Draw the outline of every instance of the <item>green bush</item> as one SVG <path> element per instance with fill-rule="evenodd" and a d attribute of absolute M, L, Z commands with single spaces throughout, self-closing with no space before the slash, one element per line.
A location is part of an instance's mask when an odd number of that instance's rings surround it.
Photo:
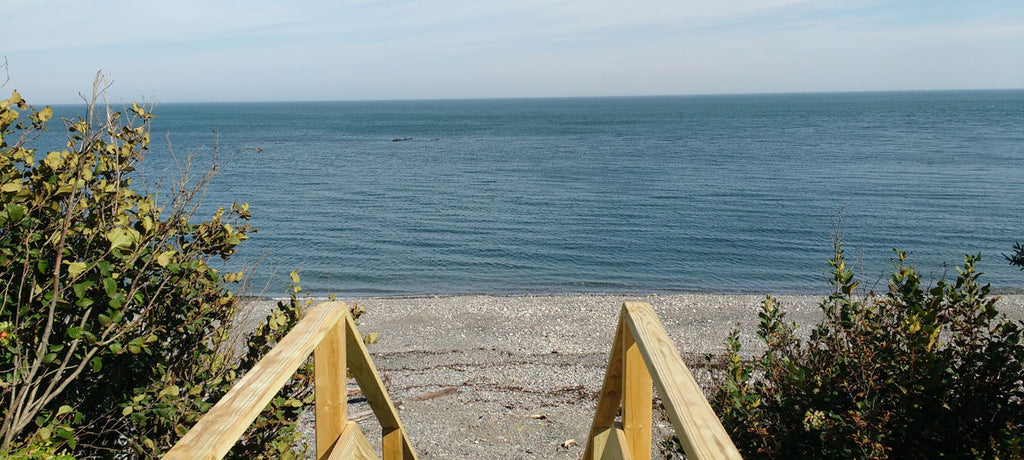
<path fill-rule="evenodd" d="M 300 319 L 304 305 L 296 299 L 298 275 L 289 301 L 283 302 L 255 331 L 241 335 L 233 328 L 239 303 L 233 291 L 244 277 L 242 272 L 222 273 L 212 266 L 215 259 L 230 257 L 251 232 L 248 205 L 238 204 L 216 211 L 207 221 L 195 222 L 192 215 L 210 175 L 202 176 L 197 183 L 176 183 L 171 197 L 159 202 L 154 195 L 141 195 L 132 189 L 133 171 L 148 147 L 151 113 L 134 103 L 124 114 L 98 106 L 104 85 L 98 83 L 84 119 L 62 120 L 68 134 L 67 149 L 40 154 L 29 145 L 53 114 L 49 107 L 36 111 L 15 92 L 0 104 L 0 418 L 0 457 L 47 458 L 54 456 L 138 458 L 160 456 Z M 299 412 L 312 400 L 309 365 L 300 370 L 232 451 L 239 458 L 282 458 L 303 452 L 293 424 Z"/>
<path fill-rule="evenodd" d="M 886 294 L 854 297 L 857 282 L 845 262 L 841 243 L 837 237 L 831 264 L 833 292 L 819 304 L 824 318 L 802 339 L 796 332 L 796 325 L 784 321 L 784 312 L 775 299 L 768 295 L 761 305 L 758 337 L 767 349 L 752 362 L 742 358 L 738 331 L 729 336 L 725 380 L 712 402 L 738 448 L 749 458 L 1019 458 L 1024 454 L 1024 360 L 1023 323 L 1010 321 L 998 314 L 988 285 L 981 286 L 975 267 L 980 256 L 966 256 L 954 283 L 941 281 L 929 289 L 922 285 L 920 274 L 906 264 L 906 254 L 898 251 Z"/>

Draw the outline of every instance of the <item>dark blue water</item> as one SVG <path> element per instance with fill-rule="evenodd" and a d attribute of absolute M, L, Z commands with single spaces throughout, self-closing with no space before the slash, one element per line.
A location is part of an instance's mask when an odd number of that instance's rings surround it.
<path fill-rule="evenodd" d="M 937 278 L 962 260 L 963 253 L 984 253 L 982 269 L 997 290 L 1024 287 L 1024 273 L 1008 266 L 1002 257 L 1024 233 L 1024 91 L 987 91 L 570 99 L 160 105 L 152 132 L 157 146 L 146 161 L 147 172 L 157 171 L 167 162 L 165 134 L 179 152 L 205 145 L 208 154 L 217 138 L 222 157 L 249 146 L 263 149 L 239 152 L 209 188 L 207 206 L 249 202 L 260 233 L 244 244 L 240 259 L 262 259 L 254 280 L 271 295 L 283 293 L 289 270 L 299 269 L 305 288 L 319 294 L 396 295 L 479 292 L 520 293 L 704 291 L 717 292 L 823 292 L 833 219 L 842 211 L 847 251 L 870 288 L 889 267 L 893 247 L 908 250 L 919 269 Z"/>

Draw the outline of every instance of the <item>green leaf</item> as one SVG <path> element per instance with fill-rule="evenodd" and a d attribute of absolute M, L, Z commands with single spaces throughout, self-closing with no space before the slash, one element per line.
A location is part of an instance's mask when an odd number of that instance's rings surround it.
<path fill-rule="evenodd" d="M 63 405 L 59 407 L 56 416 L 60 416 L 64 414 L 69 413 L 73 411 L 72 407 L 68 405 Z"/>
<path fill-rule="evenodd" d="M 101 325 L 105 327 L 109 325 L 112 322 L 110 317 L 102 313 L 97 316 L 97 318 Z"/>
<path fill-rule="evenodd" d="M 85 297 L 85 294 L 88 289 L 96 284 L 95 282 L 91 281 L 85 281 L 83 282 L 77 283 L 72 286 L 76 297 L 81 298 Z M 70 266 L 69 269 L 70 272 Z"/>
<path fill-rule="evenodd" d="M 104 290 L 107 296 L 112 298 L 116 296 L 118 289 L 118 285 L 117 281 L 112 278 L 107 277 L 103 279 Z"/>
<path fill-rule="evenodd" d="M 92 367 L 93 372 L 99 372 L 102 368 L 102 360 L 99 356 L 95 356 L 91 361 Z"/>
<path fill-rule="evenodd" d="M 81 338 L 82 334 L 82 328 L 78 327 L 72 327 L 68 329 L 67 334 L 69 338 L 73 339 L 77 339 Z"/>
<path fill-rule="evenodd" d="M 88 298 L 81 298 L 75 302 L 75 305 L 82 308 L 86 308 L 93 304 L 94 302 L 92 299 Z"/>
<path fill-rule="evenodd" d="M 43 356 L 42 361 L 45 364 L 49 364 L 56 360 L 57 354 L 52 352 L 48 353 Z"/>
<path fill-rule="evenodd" d="M 73 436 L 74 432 L 68 428 L 63 426 L 59 426 L 53 431 L 59 438 L 67 440 Z"/>
<path fill-rule="evenodd" d="M 123 416 L 127 416 L 131 414 L 133 411 L 133 407 L 129 405 L 129 406 L 124 407 L 123 411 L 122 409 L 122 414 Z"/>
<path fill-rule="evenodd" d="M 20 221 L 23 218 L 25 210 L 23 207 L 17 204 L 9 204 L 7 207 L 7 213 L 11 222 L 16 223 Z"/>

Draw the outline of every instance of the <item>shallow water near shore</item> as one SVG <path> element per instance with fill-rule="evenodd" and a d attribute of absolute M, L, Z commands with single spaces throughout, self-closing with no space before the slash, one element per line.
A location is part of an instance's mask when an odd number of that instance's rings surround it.
<path fill-rule="evenodd" d="M 467 293 L 791 292 L 825 292 L 832 219 L 842 212 L 849 262 L 862 270 L 864 283 L 882 290 L 893 247 L 912 252 L 911 259 L 928 279 L 954 275 L 964 253 L 984 253 L 981 269 L 996 289 L 1011 290 L 1024 286 L 1024 275 L 1002 259 L 1024 230 L 1024 91 L 975 91 L 624 98 L 229 104 L 166 104 L 155 107 L 154 148 L 142 166 L 151 180 L 172 163 L 162 140 L 167 135 L 178 153 L 204 145 L 203 156 L 218 142 L 222 157 L 242 150 L 214 181 L 206 197 L 206 212 L 234 201 L 249 202 L 259 234 L 245 244 L 237 261 L 262 259 L 252 284 L 269 295 L 283 294 L 289 270 L 299 269 L 304 287 L 319 295 L 378 296 Z"/>

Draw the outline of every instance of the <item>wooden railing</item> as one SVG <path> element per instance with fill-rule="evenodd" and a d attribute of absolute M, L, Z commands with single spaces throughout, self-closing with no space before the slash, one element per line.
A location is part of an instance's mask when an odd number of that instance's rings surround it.
<path fill-rule="evenodd" d="M 623 305 L 609 358 L 609 362 L 583 459 L 650 459 L 652 443 L 652 385 L 662 399 L 665 409 L 689 459 L 741 459 L 740 455 L 649 304 L 628 302 Z M 617 421 L 616 417 L 620 410 L 621 402 L 621 420 Z"/>
<path fill-rule="evenodd" d="M 258 363 L 170 450 L 164 458 L 185 460 L 222 458 L 311 353 L 314 357 L 316 459 L 375 459 L 379 458 L 357 425 L 347 420 L 347 368 L 355 379 L 382 428 L 382 459 L 387 460 L 413 460 L 417 458 L 404 428 L 365 347 L 347 306 L 341 302 L 323 302 L 308 310 L 302 320 Z"/>
<path fill-rule="evenodd" d="M 205 415 L 166 455 L 167 459 L 219 459 L 223 457 L 309 355 L 313 352 L 314 364 L 316 455 L 318 459 L 379 459 L 358 425 L 347 420 L 347 368 L 354 377 L 382 428 L 382 459 L 387 460 L 415 460 L 416 455 L 346 305 L 341 302 L 323 302 L 307 311 L 305 317 Z M 649 304 L 628 302 L 623 305 L 596 411 L 583 458 L 587 460 L 602 459 L 650 459 L 652 444 L 652 387 L 656 390 L 688 457 L 694 459 L 741 459 L 740 455 Z"/>

